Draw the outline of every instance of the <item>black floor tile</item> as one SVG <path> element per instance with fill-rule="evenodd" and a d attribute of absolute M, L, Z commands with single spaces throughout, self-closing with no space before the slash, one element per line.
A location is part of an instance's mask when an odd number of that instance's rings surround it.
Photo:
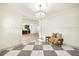
<path fill-rule="evenodd" d="M 47 42 L 42 42 L 43 45 L 51 45 Z"/>
<path fill-rule="evenodd" d="M 17 55 L 20 56 L 31 56 L 32 51 L 22 51 Z"/>
<path fill-rule="evenodd" d="M 68 53 L 73 56 L 79 56 L 79 52 L 75 50 L 67 50 Z"/>
<path fill-rule="evenodd" d="M 30 42 L 32 43 L 28 43 L 27 45 L 35 45 L 35 42 Z"/>
<path fill-rule="evenodd" d="M 34 50 L 43 50 L 43 47 L 40 45 L 35 45 L 33 49 Z"/>
<path fill-rule="evenodd" d="M 6 54 L 8 51 L 9 53 L 9 50 L 5 50 L 1 52 L 0 51 L 0 56 L 2 56 Z"/>
<path fill-rule="evenodd" d="M 65 50 L 61 47 L 56 45 L 51 44 L 52 48 L 55 50 Z"/>
<path fill-rule="evenodd" d="M 21 45 L 14 47 L 13 50 L 22 50 L 24 47 L 24 45 Z"/>
<path fill-rule="evenodd" d="M 53 51 L 47 50 L 49 51 L 43 51 L 45 57 L 46 56 L 57 56 L 57 54 Z"/>

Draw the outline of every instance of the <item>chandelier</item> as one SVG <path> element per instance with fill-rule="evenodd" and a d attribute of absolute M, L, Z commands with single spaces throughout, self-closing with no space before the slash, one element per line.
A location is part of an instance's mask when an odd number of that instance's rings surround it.
<path fill-rule="evenodd" d="M 46 14 L 45 13 L 45 12 L 41 10 L 42 5 L 40 3 L 39 7 L 39 11 L 37 11 L 35 15 L 37 16 L 35 17 L 42 19 L 40 18 L 44 18 Z"/>

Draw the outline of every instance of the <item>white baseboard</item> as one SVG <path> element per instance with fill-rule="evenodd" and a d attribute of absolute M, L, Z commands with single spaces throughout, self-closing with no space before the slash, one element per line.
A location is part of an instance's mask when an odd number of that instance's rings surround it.
<path fill-rule="evenodd" d="M 64 45 L 67 45 L 72 47 L 75 48 L 79 49 L 79 47 L 68 44 L 64 43 Z"/>

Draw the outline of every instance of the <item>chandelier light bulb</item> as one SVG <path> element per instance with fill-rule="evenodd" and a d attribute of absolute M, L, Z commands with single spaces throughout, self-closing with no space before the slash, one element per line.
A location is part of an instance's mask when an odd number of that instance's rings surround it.
<path fill-rule="evenodd" d="M 41 11 L 40 11 L 36 13 L 36 17 L 39 18 L 44 18 L 45 17 L 45 13 Z"/>

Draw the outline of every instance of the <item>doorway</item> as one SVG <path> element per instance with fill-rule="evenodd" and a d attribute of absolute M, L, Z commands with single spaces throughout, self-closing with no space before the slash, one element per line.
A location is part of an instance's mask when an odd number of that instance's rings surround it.
<path fill-rule="evenodd" d="M 29 20 L 25 19 L 27 20 L 23 20 L 22 33 L 22 40 L 23 44 L 26 44 L 33 41 L 38 39 L 39 35 L 38 34 L 38 21 L 34 20 Z"/>

